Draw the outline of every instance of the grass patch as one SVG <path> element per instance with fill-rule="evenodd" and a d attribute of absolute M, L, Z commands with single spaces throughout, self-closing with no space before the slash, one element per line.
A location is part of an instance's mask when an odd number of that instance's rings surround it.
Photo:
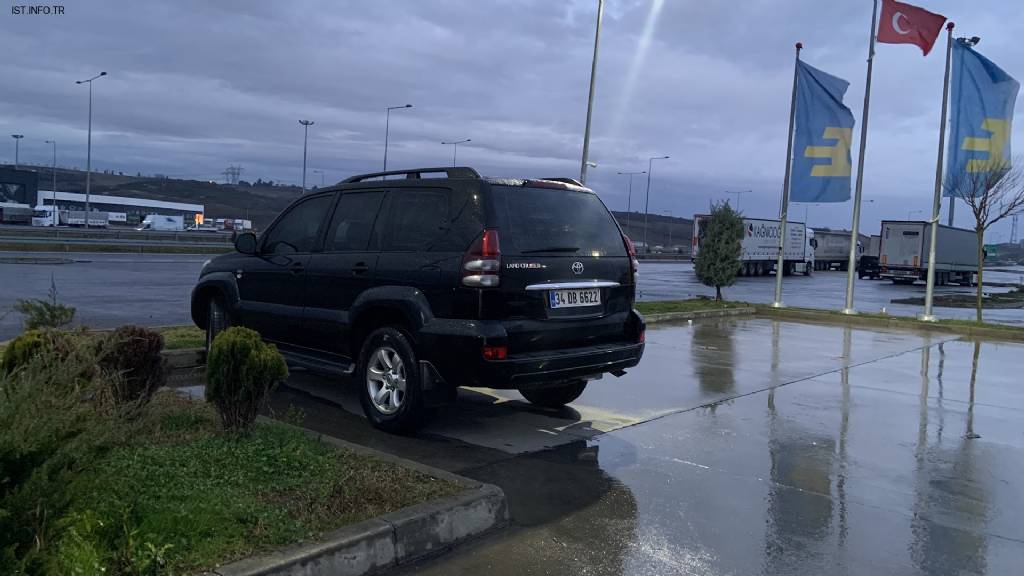
<path fill-rule="evenodd" d="M 166 574 L 197 574 L 236 559 L 277 549 L 292 543 L 314 540 L 329 530 L 462 490 L 457 485 L 363 455 L 339 449 L 293 428 L 276 423 L 258 424 L 246 433 L 223 432 L 213 407 L 164 389 L 132 421 L 117 420 L 121 427 L 97 458 L 66 474 L 60 499 L 66 503 L 43 548 L 34 552 L 33 566 L 47 573 Z"/>
<path fill-rule="evenodd" d="M 646 301 L 636 302 L 635 307 L 642 314 L 658 314 L 680 312 L 689 312 L 749 307 L 749 303 L 736 301 L 716 301 L 712 299 L 699 298 L 684 300 L 654 301 Z"/>
<path fill-rule="evenodd" d="M 194 326 L 175 326 L 173 327 L 161 328 L 157 330 L 164 336 L 165 342 L 164 350 L 172 350 L 192 348 L 202 348 L 206 346 L 205 334 L 202 330 Z"/>
<path fill-rule="evenodd" d="M 780 309 L 775 309 L 765 305 L 756 305 L 758 313 L 765 312 L 785 316 L 787 311 L 811 313 L 817 315 L 833 317 L 837 319 L 850 319 L 863 318 L 887 321 L 891 324 L 926 328 L 938 325 L 959 328 L 971 328 L 1002 331 L 1010 333 L 1024 333 L 1024 328 L 1018 326 L 961 319 L 940 319 L 935 322 L 927 322 L 911 316 L 902 316 L 872 312 L 859 312 L 855 315 L 847 315 L 837 310 L 791 307 Z"/>

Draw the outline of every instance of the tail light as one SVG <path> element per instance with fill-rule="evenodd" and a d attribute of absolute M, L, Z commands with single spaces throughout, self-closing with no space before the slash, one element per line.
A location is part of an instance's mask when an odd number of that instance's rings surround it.
<path fill-rule="evenodd" d="M 623 240 L 627 249 L 630 261 L 630 273 L 634 283 L 636 283 L 636 277 L 638 270 L 638 262 L 635 247 L 630 238 L 623 233 Z"/>
<path fill-rule="evenodd" d="M 500 283 L 500 257 L 499 238 L 497 230 L 487 229 L 476 239 L 463 258 L 463 274 L 462 283 L 467 286 L 474 287 L 497 287 Z"/>
<path fill-rule="evenodd" d="M 507 346 L 488 346 L 484 345 L 482 349 L 482 353 L 485 360 L 507 360 Z"/>

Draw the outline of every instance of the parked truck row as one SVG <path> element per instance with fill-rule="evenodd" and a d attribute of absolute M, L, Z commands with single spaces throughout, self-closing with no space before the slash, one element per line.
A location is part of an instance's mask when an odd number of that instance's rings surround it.
<path fill-rule="evenodd" d="M 907 284 L 926 279 L 931 235 L 930 223 L 921 221 L 886 221 L 881 222 L 880 234 L 873 236 L 859 235 L 856 259 L 858 276 L 862 279 L 887 279 L 899 284 Z M 783 273 L 788 275 L 798 271 L 809 276 L 812 270 L 848 269 L 851 235 L 849 231 L 812 230 L 801 223 L 787 222 Z M 936 250 L 935 283 L 940 286 L 950 284 L 973 285 L 977 266 L 976 237 L 972 230 L 939 225 Z M 743 218 L 744 233 L 742 241 L 740 276 L 758 276 L 773 273 L 777 261 L 780 224 L 778 220 Z M 703 238 L 708 215 L 695 215 L 692 258 L 696 260 Z"/>

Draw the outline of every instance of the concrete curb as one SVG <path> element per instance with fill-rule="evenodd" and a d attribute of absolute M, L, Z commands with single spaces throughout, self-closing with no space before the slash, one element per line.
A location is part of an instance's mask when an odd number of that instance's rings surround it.
<path fill-rule="evenodd" d="M 685 320 L 750 315 L 755 314 L 756 310 L 754 307 L 738 307 L 735 308 L 700 310 L 685 312 L 673 312 L 654 314 L 645 314 L 644 318 L 647 324 L 654 324 L 672 322 Z"/>
<path fill-rule="evenodd" d="M 867 327 L 877 327 L 901 330 L 916 330 L 958 335 L 974 338 L 1020 342 L 1024 341 L 1024 329 L 1003 329 L 920 321 L 911 318 L 894 316 L 889 318 L 874 316 L 852 315 L 844 315 L 834 312 L 805 309 L 777 308 L 758 306 L 756 310 L 756 316 L 785 320 Z"/>
<path fill-rule="evenodd" d="M 412 506 L 372 519 L 339 529 L 326 535 L 320 542 L 290 546 L 271 554 L 253 557 L 225 565 L 206 574 L 221 576 L 354 576 L 380 571 L 444 552 L 461 543 L 508 524 L 508 508 L 505 496 L 500 488 L 349 442 L 292 426 L 312 436 L 344 449 L 371 456 L 464 486 L 465 490 L 452 496 Z M 274 420 L 277 425 L 288 425 Z M 264 422 L 271 419 L 260 417 Z"/>

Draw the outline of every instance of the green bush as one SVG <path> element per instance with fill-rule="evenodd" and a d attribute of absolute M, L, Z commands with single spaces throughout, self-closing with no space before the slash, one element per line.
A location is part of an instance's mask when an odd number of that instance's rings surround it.
<path fill-rule="evenodd" d="M 13 308 L 25 317 L 23 323 L 25 330 L 48 329 L 58 329 L 73 322 L 76 311 L 74 307 L 66 306 L 58 302 L 58 294 L 54 279 L 51 276 L 51 287 L 48 294 L 48 299 L 38 299 L 18 300 Z"/>
<path fill-rule="evenodd" d="M 32 330 L 24 333 L 8 343 L 4 349 L 3 354 L 0 358 L 0 373 L 9 374 L 19 367 L 28 363 L 42 351 L 47 344 L 47 338 L 44 332 L 37 330 Z"/>
<path fill-rule="evenodd" d="M 111 334 L 104 344 L 100 364 L 101 368 L 112 373 L 112 391 L 115 402 L 119 404 L 126 404 L 134 402 L 147 402 L 155 391 L 166 383 L 166 363 L 161 353 L 164 346 L 164 339 L 160 333 L 138 326 L 129 325 L 120 327 Z"/>
<path fill-rule="evenodd" d="M 220 416 L 225 429 L 245 428 L 252 423 L 274 387 L 288 377 L 286 362 L 274 346 L 263 343 L 258 333 L 252 330 L 240 327 L 231 327 L 219 334 L 213 342 L 207 358 L 205 399 L 214 405 Z"/>
<path fill-rule="evenodd" d="M 40 564 L 44 546 L 62 533 L 58 521 L 67 509 L 70 501 L 65 487 L 83 469 L 91 465 L 113 445 L 121 434 L 122 426 L 114 425 L 108 386 L 98 378 L 96 347 L 92 339 L 59 332 L 40 333 L 43 343 L 33 356 L 11 373 L 0 373 L 0 523 L 0 574 L 23 574 L 52 573 Z"/>
<path fill-rule="evenodd" d="M 716 301 L 723 301 L 722 288 L 733 284 L 741 266 L 742 242 L 744 231 L 742 214 L 733 210 L 728 203 L 718 203 L 712 207 L 711 215 L 702 227 L 701 234 L 700 249 L 694 264 L 695 275 L 703 285 L 716 288 Z"/>

